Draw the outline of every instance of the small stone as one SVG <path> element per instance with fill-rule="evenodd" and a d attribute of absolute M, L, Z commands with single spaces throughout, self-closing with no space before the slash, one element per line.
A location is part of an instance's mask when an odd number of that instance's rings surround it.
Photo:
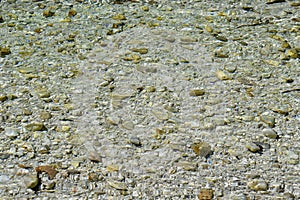
<path fill-rule="evenodd" d="M 126 19 L 125 15 L 121 14 L 118 14 L 112 17 L 114 20 L 126 20 Z"/>
<path fill-rule="evenodd" d="M 295 165 L 299 163 L 299 156 L 293 151 L 286 151 L 285 154 L 286 154 L 286 158 L 285 158 L 287 161 L 287 163 Z"/>
<path fill-rule="evenodd" d="M 196 143 L 191 145 L 191 147 L 194 152 L 195 154 L 196 152 L 196 155 L 203 157 L 207 157 L 211 155 L 214 152 L 211 150 L 211 146 L 208 143 L 204 142 L 199 142 L 201 143 Z"/>
<path fill-rule="evenodd" d="M 133 130 L 135 125 L 134 124 L 132 121 L 125 121 L 122 123 L 122 127 L 128 130 Z"/>
<path fill-rule="evenodd" d="M 115 181 L 111 180 L 107 180 L 107 183 L 112 187 L 118 190 L 127 190 L 127 185 L 123 182 Z"/>
<path fill-rule="evenodd" d="M 256 153 L 260 151 L 261 151 L 262 148 L 258 145 L 252 142 L 248 143 L 244 146 L 248 149 L 248 150 L 254 153 Z"/>
<path fill-rule="evenodd" d="M 289 49 L 286 51 L 286 55 L 291 58 L 295 59 L 300 57 L 296 49 Z"/>
<path fill-rule="evenodd" d="M 19 133 L 18 129 L 10 127 L 6 127 L 4 131 L 5 135 L 10 138 L 16 138 L 19 134 Z"/>
<path fill-rule="evenodd" d="M 286 2 L 286 0 L 267 0 L 266 4 L 270 4 L 279 3 Z"/>
<path fill-rule="evenodd" d="M 0 47 L 0 56 L 3 57 L 7 55 L 11 54 L 10 48 L 6 47 Z"/>
<path fill-rule="evenodd" d="M 88 159 L 92 161 L 92 162 L 96 162 L 97 163 L 102 161 L 102 159 L 99 155 L 99 153 L 93 150 L 91 151 L 89 151 L 88 154 Z"/>
<path fill-rule="evenodd" d="M 43 16 L 46 17 L 52 17 L 55 13 L 56 12 L 50 9 L 46 9 L 48 10 L 43 11 Z"/>
<path fill-rule="evenodd" d="M 225 66 L 224 69 L 230 73 L 234 73 L 236 71 L 237 67 L 233 65 L 227 65 L 229 66 Z"/>
<path fill-rule="evenodd" d="M 119 166 L 115 165 L 108 165 L 106 168 L 108 172 L 112 172 L 119 171 Z"/>
<path fill-rule="evenodd" d="M 145 91 L 149 93 L 155 92 L 156 90 L 155 86 L 145 86 Z"/>
<path fill-rule="evenodd" d="M 140 138 L 137 137 L 137 136 L 133 136 L 129 138 L 130 143 L 131 143 L 136 146 L 141 146 L 141 143 Z"/>
<path fill-rule="evenodd" d="M 130 50 L 134 52 L 136 52 L 142 54 L 147 54 L 148 52 L 148 48 L 131 48 Z"/>
<path fill-rule="evenodd" d="M 214 51 L 214 56 L 218 58 L 228 58 L 229 56 L 229 51 L 228 53 L 226 49 L 219 48 Z"/>
<path fill-rule="evenodd" d="M 165 40 L 172 43 L 176 41 L 176 38 L 175 37 L 171 35 L 168 35 L 164 37 Z"/>
<path fill-rule="evenodd" d="M 77 13 L 77 11 L 73 9 L 70 9 L 68 13 L 68 16 L 71 17 L 75 16 Z"/>
<path fill-rule="evenodd" d="M 61 128 L 61 132 L 66 132 L 70 131 L 71 127 L 66 125 L 63 125 Z"/>
<path fill-rule="evenodd" d="M 110 116 L 106 118 L 106 122 L 111 125 L 118 125 L 121 121 L 122 120 L 118 117 L 114 116 Z"/>
<path fill-rule="evenodd" d="M 6 95 L 0 95 L 0 101 L 2 102 L 8 99 Z"/>
<path fill-rule="evenodd" d="M 223 71 L 221 70 L 217 70 L 215 74 L 216 74 L 216 77 L 220 80 L 231 80 L 232 78 Z"/>
<path fill-rule="evenodd" d="M 29 131 L 41 131 L 46 129 L 43 123 L 39 122 L 34 122 L 32 123 L 28 124 L 24 127 Z"/>
<path fill-rule="evenodd" d="M 41 98 L 49 98 L 50 96 L 50 92 L 45 88 L 38 88 L 40 89 L 36 89 L 35 91 L 38 97 Z"/>
<path fill-rule="evenodd" d="M 7 97 L 9 100 L 13 100 L 18 98 L 18 96 L 14 94 L 8 94 Z"/>
<path fill-rule="evenodd" d="M 203 96 L 205 93 L 205 91 L 201 89 L 192 89 L 191 91 L 190 89 L 189 95 L 192 96 Z"/>
<path fill-rule="evenodd" d="M 266 124 L 271 127 L 275 127 L 275 118 L 271 116 L 266 115 L 262 115 L 261 117 L 260 115 L 260 121 L 264 122 Z"/>
<path fill-rule="evenodd" d="M 52 117 L 51 113 L 46 111 L 42 111 L 40 114 L 40 119 L 45 120 L 51 119 Z"/>
<path fill-rule="evenodd" d="M 288 104 L 284 105 L 275 105 L 269 108 L 271 109 L 271 110 L 277 113 L 284 115 L 288 115 L 288 113 L 292 110 L 288 105 Z"/>
<path fill-rule="evenodd" d="M 0 23 L 3 23 L 4 21 L 3 17 L 1 15 L 0 17 Z"/>
<path fill-rule="evenodd" d="M 296 2 L 289 2 L 290 4 L 290 6 L 296 7 L 300 6 L 300 1 Z"/>
<path fill-rule="evenodd" d="M 194 37 L 186 36 L 182 36 L 184 37 L 180 37 L 180 41 L 184 43 L 193 43 L 198 41 L 198 39 Z"/>
<path fill-rule="evenodd" d="M 39 184 L 39 180 L 37 175 L 27 175 L 23 177 L 23 181 L 26 188 L 33 189 Z"/>
<path fill-rule="evenodd" d="M 207 25 L 206 24 L 205 29 L 208 33 L 212 33 L 213 32 L 213 28 L 211 26 Z"/>
<path fill-rule="evenodd" d="M 70 163 L 75 169 L 79 167 L 81 162 L 81 160 L 75 159 L 73 159 Z"/>
<path fill-rule="evenodd" d="M 18 68 L 18 72 L 22 73 L 23 74 L 27 74 L 36 73 L 36 69 L 32 67 L 25 67 L 23 68 Z"/>
<path fill-rule="evenodd" d="M 229 40 L 224 36 L 220 35 L 216 35 L 215 38 L 221 41 L 226 42 Z"/>
<path fill-rule="evenodd" d="M 194 162 L 182 161 L 183 162 L 178 162 L 177 165 L 178 167 L 182 167 L 184 170 L 189 171 L 196 171 L 198 168 L 198 164 Z"/>
<path fill-rule="evenodd" d="M 278 137 L 277 133 L 272 129 L 270 128 L 266 128 L 262 130 L 263 135 L 271 139 L 277 139 Z"/>
<path fill-rule="evenodd" d="M 149 7 L 147 6 L 142 6 L 141 8 L 142 10 L 147 12 L 148 10 L 149 12 Z"/>
<path fill-rule="evenodd" d="M 201 200 L 212 200 L 214 196 L 214 190 L 210 189 L 206 189 L 205 188 L 201 189 L 198 195 L 198 199 Z"/>
<path fill-rule="evenodd" d="M 162 120 L 167 120 L 169 117 L 168 113 L 163 111 L 157 110 L 152 110 L 152 112 L 155 116 L 157 119 Z"/>
<path fill-rule="evenodd" d="M 55 177 L 58 172 L 58 171 L 53 168 L 53 166 L 49 165 L 42 165 L 44 166 L 39 166 L 35 168 L 36 172 L 39 174 L 43 172 L 46 172 L 48 175 L 50 180 L 51 179 L 55 178 Z"/>
<path fill-rule="evenodd" d="M 247 186 L 251 189 L 255 191 L 264 191 L 268 190 L 268 184 L 264 181 L 259 179 L 255 179 L 250 181 L 247 183 Z"/>

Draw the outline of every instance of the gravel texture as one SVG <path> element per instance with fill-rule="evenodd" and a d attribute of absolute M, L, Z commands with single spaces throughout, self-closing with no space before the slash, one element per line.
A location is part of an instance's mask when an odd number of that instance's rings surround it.
<path fill-rule="evenodd" d="M 122 1 L 67 1 L 8 0 L 0 2 L 0 187 L 1 199 L 226 199 L 300 199 L 299 161 L 300 147 L 300 115 L 299 111 L 300 87 L 300 30 L 299 1 L 270 0 L 264 1 L 238 1 L 232 0 L 220 1 L 144 1 L 140 0 Z"/>

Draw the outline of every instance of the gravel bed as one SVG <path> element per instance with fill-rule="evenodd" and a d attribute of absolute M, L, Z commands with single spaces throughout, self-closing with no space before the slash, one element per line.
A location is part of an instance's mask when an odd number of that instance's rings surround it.
<path fill-rule="evenodd" d="M 0 187 L 1 199 L 226 199 L 300 199 L 299 173 L 300 115 L 299 111 L 300 87 L 300 30 L 299 1 L 240 1 L 230 0 L 222 1 L 145 1 L 139 0 L 99 1 L 85 0 L 67 1 L 8 0 L 0 2 Z"/>

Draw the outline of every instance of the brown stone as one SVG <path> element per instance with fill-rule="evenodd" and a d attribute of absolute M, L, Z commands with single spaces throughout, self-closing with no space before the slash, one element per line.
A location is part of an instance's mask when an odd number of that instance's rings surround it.
<path fill-rule="evenodd" d="M 214 191 L 211 189 L 201 189 L 199 193 L 198 198 L 200 200 L 212 200 L 214 195 L 213 196 Z"/>
<path fill-rule="evenodd" d="M 51 179 L 55 178 L 55 177 L 58 172 L 58 171 L 53 168 L 53 167 L 49 165 L 45 165 L 43 166 L 39 166 L 35 168 L 36 172 L 39 174 L 43 172 L 46 172 L 48 175 L 50 180 Z"/>

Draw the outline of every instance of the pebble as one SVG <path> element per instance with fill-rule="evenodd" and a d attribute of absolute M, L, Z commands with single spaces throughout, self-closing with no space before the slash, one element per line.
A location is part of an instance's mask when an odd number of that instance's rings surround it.
<path fill-rule="evenodd" d="M 122 123 L 122 127 L 128 130 L 133 130 L 135 126 L 133 122 L 131 121 L 127 121 L 129 120 L 125 121 Z"/>
<path fill-rule="evenodd" d="M 285 158 L 289 164 L 297 165 L 299 162 L 299 155 L 293 151 L 286 151 L 285 154 L 286 154 L 286 158 Z"/>
<path fill-rule="evenodd" d="M 141 142 L 140 138 L 136 136 L 133 136 L 129 138 L 130 143 L 134 144 L 136 146 L 141 146 Z"/>
<path fill-rule="evenodd" d="M 112 187 L 118 190 L 127 190 L 127 187 L 126 183 L 112 180 L 107 180 L 107 183 Z"/>
<path fill-rule="evenodd" d="M 96 162 L 97 163 L 102 161 L 102 159 L 98 152 L 92 150 L 88 152 L 88 159 L 92 161 L 92 162 Z"/>
<path fill-rule="evenodd" d="M 217 70 L 216 73 L 216 77 L 220 80 L 231 80 L 232 78 L 223 71 L 221 70 Z"/>
<path fill-rule="evenodd" d="M 258 145 L 252 142 L 248 143 L 244 146 L 247 148 L 247 149 L 253 153 L 256 153 L 261 151 L 262 150 L 261 146 Z"/>
<path fill-rule="evenodd" d="M 196 143 L 191 145 L 191 147 L 195 154 L 202 157 L 206 157 L 210 156 L 213 152 L 210 145 L 208 143 L 204 142 L 199 142 L 201 143 Z"/>
<path fill-rule="evenodd" d="M 278 134 L 272 129 L 270 128 L 266 128 L 262 130 L 263 135 L 271 139 L 277 139 L 278 138 Z"/>
<path fill-rule="evenodd" d="M 198 195 L 198 199 L 201 200 L 212 200 L 214 197 L 214 190 L 210 189 L 206 189 L 205 188 L 201 189 Z"/>
<path fill-rule="evenodd" d="M 8 137 L 13 139 L 14 138 L 18 137 L 19 135 L 19 130 L 17 128 L 7 127 L 6 127 L 4 131 L 4 134 Z"/>
<path fill-rule="evenodd" d="M 46 17 L 50 17 L 54 16 L 55 13 L 56 12 L 50 9 L 46 9 L 48 10 L 43 11 L 43 16 Z"/>
<path fill-rule="evenodd" d="M 43 123 L 39 122 L 33 122 L 31 123 L 30 123 L 26 125 L 25 124 L 25 128 L 29 131 L 41 131 L 46 129 L 46 128 Z"/>
<path fill-rule="evenodd" d="M 112 18 L 115 20 L 126 20 L 126 18 L 124 14 L 116 14 L 118 15 L 114 15 Z"/>
<path fill-rule="evenodd" d="M 6 47 L 0 47 L 0 55 L 1 57 L 5 57 L 7 55 L 11 54 L 11 52 L 10 48 Z"/>
<path fill-rule="evenodd" d="M 37 175 L 27 175 L 23 177 L 23 181 L 26 188 L 33 189 L 37 187 L 39 183 L 39 180 Z"/>
<path fill-rule="evenodd" d="M 51 113 L 46 111 L 42 111 L 40 114 L 40 119 L 43 120 L 48 120 L 52 118 L 52 114 Z"/>
<path fill-rule="evenodd" d="M 180 162 L 179 162 L 176 164 L 177 166 L 182 168 L 187 171 L 196 171 L 198 168 L 198 164 L 194 162 L 182 161 Z"/>
<path fill-rule="evenodd" d="M 270 127 L 272 128 L 275 127 L 275 118 L 272 116 L 266 115 L 262 115 L 261 117 L 260 115 L 260 120 L 266 124 Z"/>
<path fill-rule="evenodd" d="M 147 54 L 148 52 L 148 48 L 131 48 L 130 50 L 134 52 L 137 52 L 141 54 Z"/>
<path fill-rule="evenodd" d="M 166 112 L 162 110 L 161 111 L 156 109 L 154 109 L 151 111 L 157 119 L 161 120 L 165 120 L 169 119 L 169 114 Z"/>
<path fill-rule="evenodd" d="M 192 96 L 201 96 L 205 94 L 205 91 L 201 89 L 192 89 L 191 91 L 190 89 L 189 95 Z"/>
<path fill-rule="evenodd" d="M 268 186 L 267 182 L 263 181 L 265 180 L 257 179 L 256 179 L 249 181 L 247 184 L 247 185 L 251 190 L 258 191 L 266 191 L 268 190 Z"/>

